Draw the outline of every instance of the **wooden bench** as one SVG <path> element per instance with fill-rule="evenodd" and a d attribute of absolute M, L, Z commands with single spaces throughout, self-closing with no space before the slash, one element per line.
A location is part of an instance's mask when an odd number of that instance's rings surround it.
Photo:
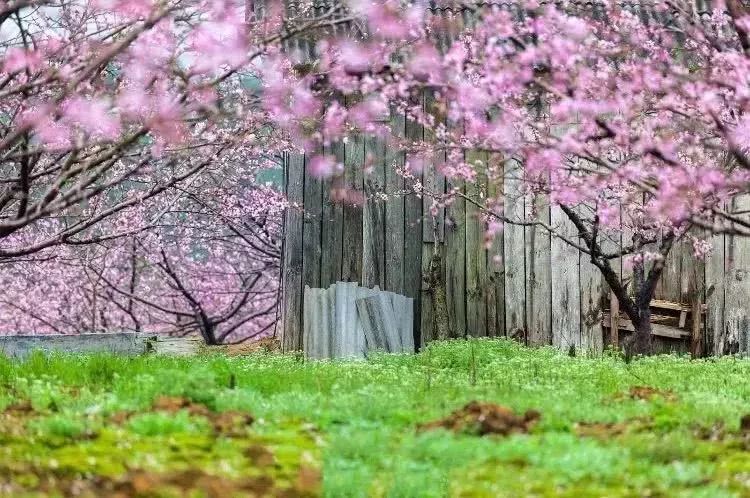
<path fill-rule="evenodd" d="M 693 304 L 689 304 L 660 300 L 652 300 L 650 304 L 651 312 L 652 335 L 674 339 L 686 339 L 699 336 L 706 311 L 706 305 L 697 301 Z M 613 346 L 619 345 L 619 331 L 633 332 L 635 330 L 632 321 L 619 309 L 619 302 L 614 293 L 610 293 L 610 309 L 603 312 L 602 326 L 610 330 L 610 341 Z M 693 316 L 700 316 L 696 321 Z"/>

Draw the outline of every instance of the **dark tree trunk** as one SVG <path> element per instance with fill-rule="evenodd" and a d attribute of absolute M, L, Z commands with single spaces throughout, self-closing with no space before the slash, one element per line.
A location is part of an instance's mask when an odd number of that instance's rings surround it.
<path fill-rule="evenodd" d="M 628 358 L 637 355 L 647 355 L 652 353 L 652 326 L 650 320 L 650 311 L 647 305 L 646 310 L 639 310 L 643 313 L 638 321 L 632 321 L 634 326 L 634 331 L 632 335 L 624 344 L 625 353 Z"/>

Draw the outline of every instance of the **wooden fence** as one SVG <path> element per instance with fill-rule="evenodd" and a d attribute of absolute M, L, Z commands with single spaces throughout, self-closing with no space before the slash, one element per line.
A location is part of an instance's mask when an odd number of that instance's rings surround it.
<path fill-rule="evenodd" d="M 426 282 L 427 268 L 434 249 L 441 253 L 448 300 L 449 327 L 458 336 L 510 336 L 532 345 L 552 344 L 559 347 L 601 351 L 610 336 L 603 330 L 602 318 L 609 303 L 608 290 L 597 269 L 580 252 L 541 229 L 508 224 L 489 249 L 485 248 L 484 227 L 476 206 L 460 198 L 433 217 L 430 197 L 413 195 L 396 170 L 405 162 L 405 154 L 373 138 L 357 136 L 345 144 L 333 144 L 328 151 L 346 165 L 340 177 L 322 180 L 305 173 L 305 155 L 289 155 L 285 170 L 285 190 L 292 205 L 285 215 L 282 315 L 283 347 L 287 350 L 301 349 L 304 286 L 325 288 L 338 281 L 350 281 L 414 297 L 416 345 L 434 338 L 432 294 Z M 750 328 L 750 239 L 721 235 L 713 239 L 714 255 L 704 263 L 694 259 L 690 242 L 679 242 L 670 255 L 655 298 L 677 303 L 690 303 L 694 297 L 708 305 L 702 333 L 707 353 L 748 352 Z M 575 237 L 576 231 L 561 212 L 541 202 L 518 197 L 516 165 L 507 164 L 504 185 L 454 185 L 473 199 L 502 187 L 505 191 L 505 214 L 513 220 L 537 216 Z M 421 173 L 421 181 L 430 192 L 442 192 L 453 187 L 428 163 Z M 423 129 L 396 115 L 391 124 L 408 138 L 422 139 Z M 336 193 L 343 187 L 363 194 L 365 201 L 358 205 L 337 202 Z M 688 341 L 662 340 L 662 350 L 686 350 Z M 488 161 L 487 155 L 475 154 L 471 161 Z M 619 267 L 623 279 L 629 278 L 627 268 Z"/>

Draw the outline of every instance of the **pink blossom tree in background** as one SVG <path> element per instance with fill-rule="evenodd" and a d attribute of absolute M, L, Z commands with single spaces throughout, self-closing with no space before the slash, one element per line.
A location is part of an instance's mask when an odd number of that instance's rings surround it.
<path fill-rule="evenodd" d="M 314 101 L 306 102 L 307 116 L 281 124 L 304 138 L 310 150 L 355 133 L 376 134 L 409 153 L 404 175 L 416 194 L 432 197 L 435 207 L 446 206 L 461 197 L 479 208 L 486 224 L 489 248 L 493 237 L 508 224 L 539 226 L 586 255 L 600 271 L 636 330 L 625 347 L 628 353 L 645 353 L 651 350 L 650 302 L 670 251 L 678 241 L 691 242 L 698 258 L 711 253 L 705 233 L 750 234 L 750 223 L 736 203 L 748 190 L 750 131 L 750 16 L 741 1 L 713 1 L 706 12 L 698 12 L 693 1 L 644 2 L 627 8 L 617 1 L 598 1 L 592 9 L 578 9 L 576 2 L 545 3 L 520 0 L 500 5 L 437 1 L 441 16 L 419 3 L 404 6 L 401 2 L 350 2 L 350 9 L 367 27 L 367 35 L 355 40 L 350 37 L 318 42 L 319 60 L 298 79 L 316 92 Z M 409 178 L 425 164 L 433 162 L 449 180 L 475 186 L 471 189 L 455 188 L 447 194 L 432 192 Z M 392 108 L 424 126 L 429 140 L 403 139 L 382 118 Z M 536 216 L 534 208 L 522 216 L 504 208 L 511 202 L 551 203 L 551 220 Z M 329 177 L 341 170 L 333 156 L 313 157 L 311 173 Z M 632 281 L 623 282 L 612 264 L 622 259 L 633 271 Z M 321 105 L 333 93 L 351 97 L 352 105 Z M 435 108 L 423 109 L 423 92 L 432 92 Z M 289 103 L 279 98 L 275 114 L 290 113 Z M 479 21 L 472 27 L 463 26 L 467 10 Z M 438 43 L 452 32 L 454 41 L 446 48 Z M 440 336 L 451 333 L 435 323 Z M 437 309 L 435 320 L 448 323 Z"/>
<path fill-rule="evenodd" d="M 277 193 L 257 181 L 256 172 L 273 165 L 292 142 L 273 126 L 282 117 L 270 115 L 261 98 L 264 77 L 273 80 L 274 61 L 284 44 L 320 25 L 331 25 L 338 8 L 299 11 L 293 16 L 270 4 L 261 19 L 246 12 L 245 0 L 17 0 L 0 3 L 0 281 L 0 326 L 4 332 L 41 331 L 69 332 L 116 327 L 183 332 L 197 329 L 211 343 L 267 332 L 274 316 L 277 292 L 279 209 L 285 205 Z"/>
<path fill-rule="evenodd" d="M 0 296 L 0 332 L 73 333 L 119 329 L 182 335 L 198 332 L 208 345 L 245 340 L 272 332 L 276 319 L 279 294 L 278 284 L 280 252 L 281 213 L 286 206 L 280 194 L 269 187 L 244 188 L 239 196 L 235 178 L 223 185 L 193 182 L 177 200 L 162 195 L 161 200 L 169 203 L 157 223 L 150 223 L 148 230 L 114 240 L 80 246 L 65 246 L 57 249 L 52 257 L 34 256 L 5 265 Z M 144 220 L 124 220 L 129 224 L 142 224 Z"/>

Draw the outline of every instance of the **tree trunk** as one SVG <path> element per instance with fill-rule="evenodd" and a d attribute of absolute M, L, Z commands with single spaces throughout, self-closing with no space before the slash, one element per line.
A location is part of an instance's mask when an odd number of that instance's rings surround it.
<path fill-rule="evenodd" d="M 630 317 L 634 327 L 634 332 L 623 345 L 626 357 L 631 358 L 636 355 L 647 355 L 652 353 L 652 328 L 650 320 L 650 300 L 645 303 L 637 303 L 637 310 L 638 316 Z"/>

